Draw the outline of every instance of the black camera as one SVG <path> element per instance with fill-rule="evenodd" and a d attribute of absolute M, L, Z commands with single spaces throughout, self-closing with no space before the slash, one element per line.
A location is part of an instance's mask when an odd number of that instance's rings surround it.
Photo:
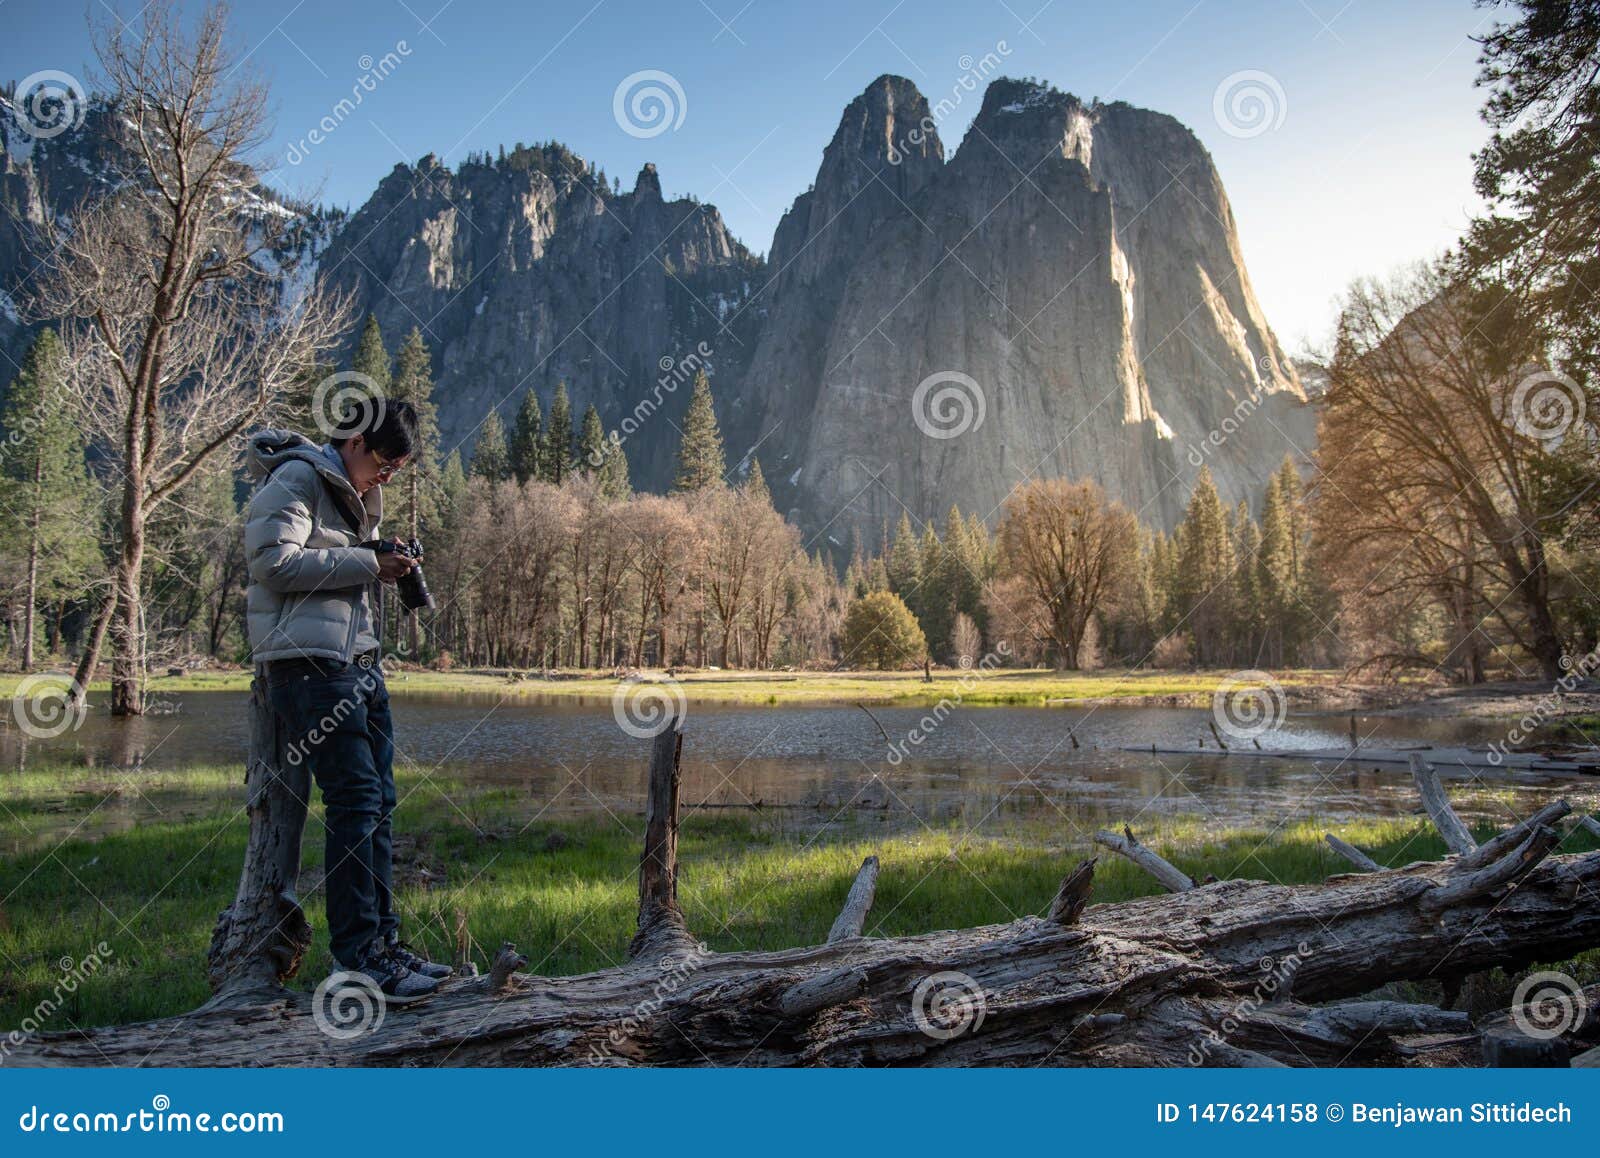
<path fill-rule="evenodd" d="M 414 566 L 397 580 L 396 587 L 401 603 L 411 613 L 423 608 L 434 610 L 436 605 L 427 585 L 421 563 L 423 552 L 419 540 L 414 537 L 407 541 L 383 539 L 364 542 L 360 545 L 379 553 L 397 553 L 414 560 Z"/>

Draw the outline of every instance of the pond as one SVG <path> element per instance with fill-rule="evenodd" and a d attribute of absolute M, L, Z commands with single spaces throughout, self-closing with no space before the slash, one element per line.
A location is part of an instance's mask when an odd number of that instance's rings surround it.
<path fill-rule="evenodd" d="M 1268 759 L 1216 749 L 1205 710 L 1158 707 L 957 707 L 930 728 L 932 708 L 873 706 L 872 717 L 854 705 L 748 706 L 692 703 L 685 722 L 683 801 L 687 808 L 758 810 L 802 831 L 859 824 L 954 824 L 999 836 L 1021 821 L 1059 822 L 1064 840 L 1104 824 L 1152 824 L 1163 817 L 1184 816 L 1216 830 L 1411 813 L 1419 806 L 1405 767 L 1333 760 Z M 397 683 L 394 692 L 398 762 L 414 770 L 525 792 L 531 809 L 552 817 L 592 813 L 637 814 L 642 808 L 648 744 L 619 727 L 609 698 L 503 697 L 491 694 L 408 693 Z M 0 729 L 0 802 L 8 773 L 44 759 L 104 768 L 136 786 L 140 777 L 159 774 L 169 790 L 187 768 L 242 765 L 247 739 L 247 695 L 242 692 L 199 691 L 161 695 L 144 719 L 114 722 L 97 702 L 80 728 L 52 741 L 29 740 L 7 721 Z M 1442 768 L 1463 813 L 1501 819 L 1564 793 L 1577 807 L 1596 807 L 1600 782 L 1501 771 L 1485 777 Z M 1504 726 L 1490 721 L 1359 717 L 1360 732 L 1374 744 L 1483 744 L 1503 738 Z M 1262 742 L 1269 747 L 1330 748 L 1344 744 L 1350 717 L 1344 713 L 1291 715 Z M 99 813 L 86 833 L 137 823 L 143 813 L 137 791 Z M 1184 754 L 1125 750 L 1153 745 Z M 893 755 L 878 724 L 899 747 Z M 906 742 L 914 728 L 924 739 Z"/>

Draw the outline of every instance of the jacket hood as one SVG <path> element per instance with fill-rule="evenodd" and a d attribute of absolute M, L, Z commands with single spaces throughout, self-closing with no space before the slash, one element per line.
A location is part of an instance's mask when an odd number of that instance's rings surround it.
<path fill-rule="evenodd" d="M 305 461 L 314 467 L 322 478 L 344 501 L 363 508 L 374 526 L 381 516 L 381 486 L 373 486 L 365 496 L 358 496 L 337 457 L 337 451 L 328 445 L 319 445 L 300 433 L 284 429 L 269 428 L 255 432 L 247 438 L 245 461 L 247 475 L 252 482 L 258 483 L 266 479 L 276 468 L 293 459 Z"/>

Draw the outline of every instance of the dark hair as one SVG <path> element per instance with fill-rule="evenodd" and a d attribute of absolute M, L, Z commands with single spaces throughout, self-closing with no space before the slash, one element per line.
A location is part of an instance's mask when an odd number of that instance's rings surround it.
<path fill-rule="evenodd" d="M 418 420 L 415 408 L 407 401 L 375 399 L 356 406 L 331 442 L 335 446 L 341 446 L 358 434 L 364 435 L 366 446 L 391 460 L 411 455 L 415 448 L 418 435 Z"/>

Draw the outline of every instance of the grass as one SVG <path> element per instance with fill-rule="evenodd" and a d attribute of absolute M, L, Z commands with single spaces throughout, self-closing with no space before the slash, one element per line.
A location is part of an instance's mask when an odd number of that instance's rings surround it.
<path fill-rule="evenodd" d="M 1600 712 L 1574 715 L 1545 721 L 1539 724 L 1536 736 L 1530 738 L 1529 743 L 1548 744 L 1593 745 L 1600 739 Z"/>
<path fill-rule="evenodd" d="M 124 1022 L 181 1013 L 206 999 L 205 955 L 217 913 L 233 896 L 247 834 L 238 769 L 216 768 L 141 774 L 136 784 L 107 772 L 62 765 L 0 775 L 0 1026 L 17 1027 L 57 988 L 66 957 L 79 962 L 103 939 L 112 948 L 106 964 L 76 988 L 46 1023 L 55 1029 Z M 717 950 L 780 948 L 822 941 L 865 854 L 880 854 L 883 870 L 868 933 L 891 936 L 1009 921 L 1047 908 L 1063 874 L 1089 847 L 1044 821 L 1013 824 L 1003 836 L 971 836 L 956 828 L 824 832 L 794 816 L 690 812 L 683 824 L 681 898 L 693 930 Z M 401 772 L 396 876 L 408 937 L 448 960 L 456 910 L 464 911 L 479 967 L 502 939 L 516 942 L 537 974 L 576 974 L 619 964 L 633 930 L 643 820 L 638 814 L 549 822 L 523 792 Z M 1189 816 L 1144 823 L 1139 835 L 1189 874 L 1310 882 L 1345 869 L 1320 840 L 1327 826 L 1310 819 L 1272 833 L 1258 828 L 1217 829 Z M 1387 865 L 1438 857 L 1444 847 L 1426 823 L 1410 818 L 1339 824 L 1341 834 Z M 1158 891 L 1152 879 L 1119 858 L 1106 857 L 1096 872 L 1095 899 L 1115 901 Z M 308 990 L 329 971 L 320 892 L 305 891 L 317 942 L 295 982 Z M 305 882 L 320 879 L 321 822 L 311 820 L 304 854 Z M 1593 846 L 1581 833 L 1568 848 Z"/>
<path fill-rule="evenodd" d="M 1186 706 L 1209 706 L 1214 689 L 1236 672 L 1111 671 L 1076 673 L 1043 669 L 975 671 L 934 670 L 932 683 L 925 683 L 921 672 L 798 672 L 697 671 L 681 673 L 676 679 L 686 698 L 693 702 L 784 705 L 836 702 L 933 704 L 947 698 L 971 705 L 1037 705 L 1053 701 L 1082 702 L 1133 697 L 1158 699 Z M 410 670 L 393 672 L 389 681 L 391 693 L 475 693 L 498 696 L 609 698 L 620 684 L 609 672 L 563 671 L 554 678 L 531 676 L 513 679 L 500 672 Z M 238 669 L 152 677 L 149 690 L 167 693 L 208 690 L 247 691 L 251 673 Z M 1273 673 L 1287 690 L 1309 692 L 1338 685 L 1343 676 L 1339 672 L 1298 670 Z M 0 673 L 0 699 L 12 696 L 24 677 L 16 673 Z M 91 683 L 91 691 L 110 690 L 107 679 Z"/>

